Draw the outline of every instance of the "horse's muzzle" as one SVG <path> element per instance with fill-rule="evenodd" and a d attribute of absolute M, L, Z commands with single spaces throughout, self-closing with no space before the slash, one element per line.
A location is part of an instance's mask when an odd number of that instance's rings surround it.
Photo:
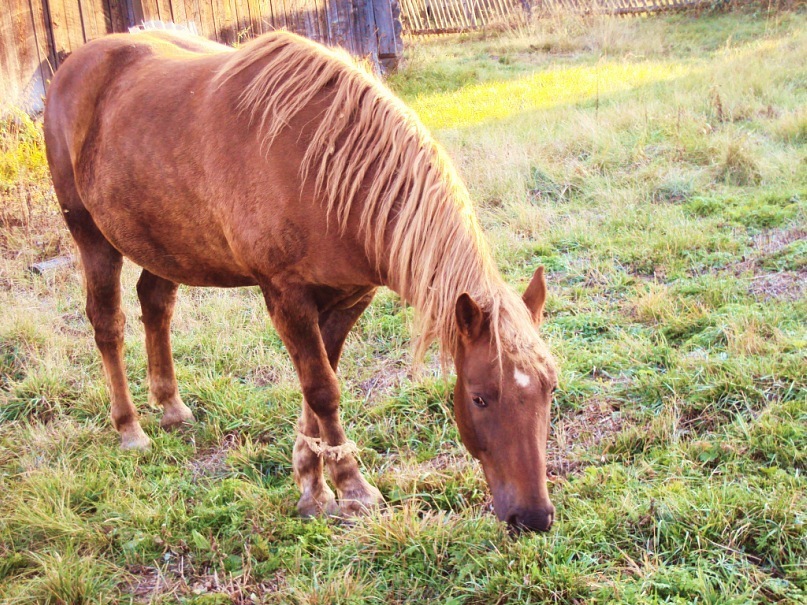
<path fill-rule="evenodd" d="M 506 518 L 509 530 L 516 534 L 526 531 L 548 531 L 554 522 L 555 510 L 554 506 L 550 504 L 548 508 L 537 509 L 533 510 L 523 510 L 517 509 L 510 513 Z"/>

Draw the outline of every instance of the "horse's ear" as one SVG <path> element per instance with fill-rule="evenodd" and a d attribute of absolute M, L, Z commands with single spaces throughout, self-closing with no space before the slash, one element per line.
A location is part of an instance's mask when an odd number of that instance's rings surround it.
<path fill-rule="evenodd" d="M 467 341 L 472 341 L 479 337 L 482 331 L 483 323 L 483 314 L 481 309 L 468 293 L 464 293 L 459 296 L 457 301 L 455 310 L 457 323 L 460 334 Z"/>
<path fill-rule="evenodd" d="M 546 299 L 547 289 L 543 266 L 539 266 L 536 270 L 532 279 L 523 296 L 523 300 L 530 312 L 535 325 L 540 325 L 543 318 L 543 311 Z"/>

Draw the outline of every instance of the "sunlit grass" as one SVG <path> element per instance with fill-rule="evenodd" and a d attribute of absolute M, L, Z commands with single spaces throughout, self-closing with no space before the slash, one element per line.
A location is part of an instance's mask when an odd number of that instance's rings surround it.
<path fill-rule="evenodd" d="M 430 94 L 415 97 L 409 101 L 410 106 L 416 111 L 427 127 L 437 129 L 472 127 L 487 122 L 505 119 L 519 113 L 567 105 L 606 102 L 610 95 L 688 76 L 692 69 L 677 62 L 652 62 L 640 63 L 603 61 L 593 65 L 557 67 L 513 80 L 488 82 L 464 87 L 456 91 Z"/>

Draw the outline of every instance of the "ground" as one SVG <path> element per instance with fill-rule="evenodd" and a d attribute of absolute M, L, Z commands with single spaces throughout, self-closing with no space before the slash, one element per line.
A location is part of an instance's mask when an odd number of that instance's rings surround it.
<path fill-rule="evenodd" d="M 149 453 L 120 452 L 109 421 L 107 395 L 84 306 L 80 272 L 75 266 L 32 275 L 30 263 L 73 252 L 71 241 L 56 212 L 43 155 L 40 126 L 22 118 L 6 120 L 0 131 L 0 603 L 469 603 L 798 603 L 807 600 L 807 301 L 807 18 L 804 14 L 759 12 L 638 19 L 554 19 L 514 31 L 431 39 L 410 45 L 404 68 L 389 81 L 450 152 L 470 189 L 504 275 L 522 289 L 537 264 L 546 265 L 550 289 L 544 333 L 562 368 L 548 451 L 557 521 L 550 533 L 511 538 L 493 516 L 482 471 L 463 450 L 452 420 L 451 381 L 428 362 L 420 378 L 411 374 L 409 311 L 389 292 L 381 294 L 350 337 L 342 368 L 347 433 L 360 444 L 363 468 L 391 505 L 388 510 L 351 524 L 297 519 L 290 463 L 300 396 L 295 375 L 256 290 L 181 290 L 173 330 L 180 391 L 200 422 L 185 433 L 163 433 L 147 400 L 143 336 L 134 289 L 137 270 L 125 268 L 127 364 L 133 392 L 154 445 Z"/>

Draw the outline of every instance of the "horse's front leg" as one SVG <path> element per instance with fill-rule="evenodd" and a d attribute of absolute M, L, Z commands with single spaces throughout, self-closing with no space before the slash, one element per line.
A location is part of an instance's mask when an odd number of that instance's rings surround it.
<path fill-rule="evenodd" d="M 332 451 L 331 455 L 323 454 L 327 461 L 329 473 L 340 497 L 340 507 L 343 514 L 352 515 L 359 514 L 384 502 L 380 492 L 366 481 L 360 473 L 354 455 L 339 456 L 339 451 Z M 320 314 L 319 323 L 321 334 L 332 370 L 336 372 L 344 343 L 350 331 L 361 315 L 371 302 L 375 294 L 375 288 L 367 292 L 347 308 L 336 308 Z"/>
<path fill-rule="evenodd" d="M 264 285 L 263 291 L 276 328 L 291 356 L 300 380 L 304 397 L 304 409 L 293 457 L 295 478 L 303 493 L 297 508 L 301 514 L 309 515 L 332 510 L 331 494 L 322 477 L 322 459 L 326 460 L 340 499 L 339 506 L 343 514 L 350 515 L 364 512 L 382 501 L 380 492 L 368 483 L 361 474 L 352 451 L 352 443 L 346 437 L 339 416 L 340 391 L 335 372 L 342 346 L 349 330 L 372 297 L 368 298 L 361 308 L 322 314 L 306 288 L 289 288 L 281 290 Z"/>
<path fill-rule="evenodd" d="M 338 515 L 340 510 L 333 492 L 326 483 L 323 470 L 323 458 L 313 451 L 306 440 L 320 438 L 319 422 L 314 412 L 304 399 L 302 411 L 298 424 L 298 433 L 295 443 L 292 457 L 294 478 L 301 493 L 297 506 L 298 513 L 304 517 L 310 517 L 322 514 L 331 515 Z"/>

